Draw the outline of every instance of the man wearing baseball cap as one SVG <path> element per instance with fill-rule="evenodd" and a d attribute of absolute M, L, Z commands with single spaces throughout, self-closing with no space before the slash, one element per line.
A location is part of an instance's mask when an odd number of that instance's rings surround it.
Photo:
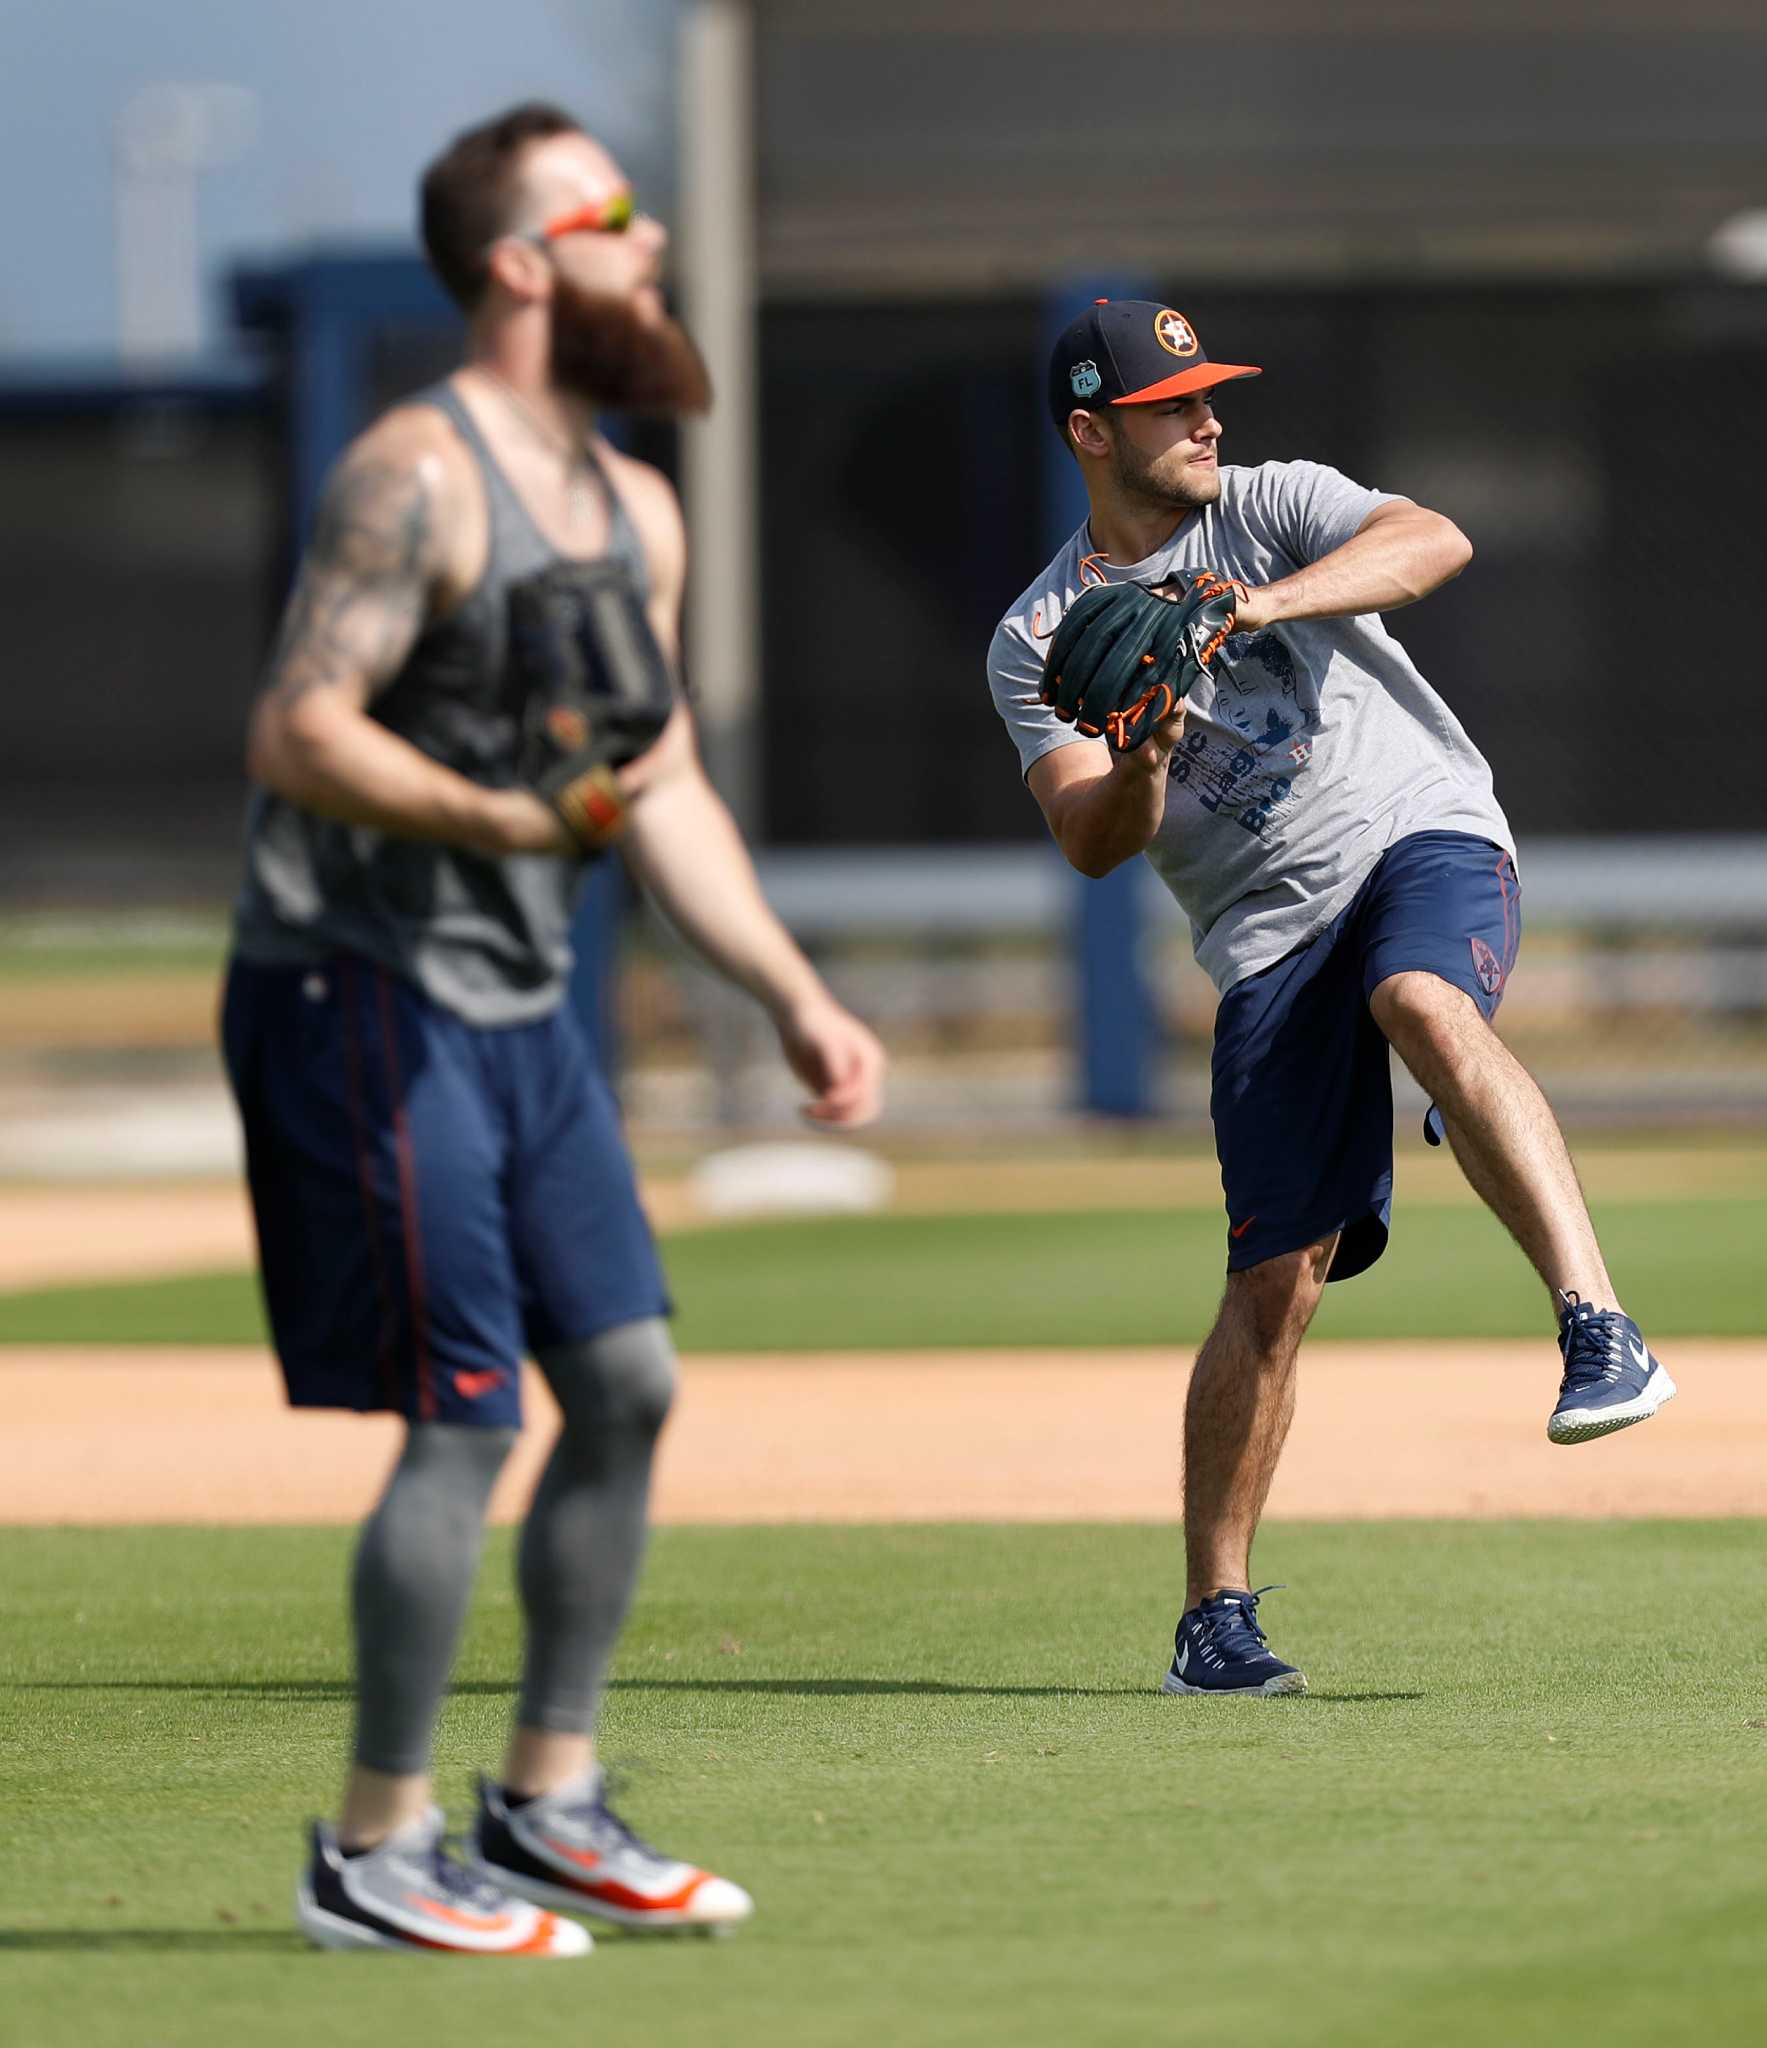
<path fill-rule="evenodd" d="M 1261 373 L 1250 364 L 1212 361 L 1187 316 L 1158 302 L 1099 300 L 1058 339 L 1049 367 L 1050 414 L 1085 481 L 1090 517 L 1001 619 L 989 652 L 990 688 L 1051 831 L 1072 866 L 1098 877 L 1143 853 L 1189 916 L 1197 957 L 1218 987 L 1211 1108 L 1227 1207 L 1225 1298 L 1190 1379 L 1184 1440 L 1187 1591 L 1165 1692 L 1279 1694 L 1305 1691 L 1305 1677 L 1268 1650 L 1251 1584 L 1250 1547 L 1293 1412 L 1297 1350 L 1326 1285 L 1365 1272 L 1388 1243 L 1393 1177 L 1390 1045 L 1433 1099 L 1426 1136 L 1448 1139 L 1468 1179 L 1524 1250 L 1557 1306 L 1563 1372 L 1548 1438 L 1573 1445 L 1647 1419 L 1676 1389 L 1619 1303 L 1558 1125 L 1540 1089 L 1491 1028 L 1520 940 L 1520 899 L 1511 834 L 1485 761 L 1380 616 L 1425 597 L 1466 567 L 1471 545 L 1446 517 L 1307 461 L 1221 465 L 1220 387 Z"/>
<path fill-rule="evenodd" d="M 1204 356 L 1194 326 L 1178 311 L 1147 302 L 1099 300 L 1070 325 L 1057 344 L 1049 368 L 1050 405 L 1057 429 L 1065 434 L 1069 415 L 1079 407 L 1147 405 L 1218 387 L 1222 383 L 1261 374 L 1255 366 L 1213 362 Z"/>

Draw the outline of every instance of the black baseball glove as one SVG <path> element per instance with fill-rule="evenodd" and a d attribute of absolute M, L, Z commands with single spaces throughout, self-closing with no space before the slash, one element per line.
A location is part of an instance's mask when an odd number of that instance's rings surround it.
<path fill-rule="evenodd" d="M 1245 586 L 1203 570 L 1174 576 L 1156 585 L 1128 582 L 1089 587 L 1080 592 L 1065 613 L 1050 643 L 1040 697 L 1055 715 L 1089 737 L 1103 737 L 1119 753 L 1138 748 L 1187 695 L 1234 627 Z"/>
<path fill-rule="evenodd" d="M 615 771 L 657 742 L 678 701 L 674 672 L 650 625 L 637 579 L 625 561 L 609 557 L 589 562 L 562 561 L 511 587 L 508 599 L 510 708 L 518 722 L 518 779 L 552 806 L 586 850 L 599 850 L 619 833 L 627 811 Z"/>

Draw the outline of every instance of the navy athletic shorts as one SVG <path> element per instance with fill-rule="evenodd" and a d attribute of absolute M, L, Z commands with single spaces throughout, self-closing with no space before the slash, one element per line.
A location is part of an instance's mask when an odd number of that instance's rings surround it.
<path fill-rule="evenodd" d="M 340 955 L 318 970 L 231 963 L 221 1024 L 226 1065 L 242 1117 L 266 1306 L 291 1405 L 396 1411 L 412 1419 L 506 1427 L 520 1423 L 520 1363 L 525 1355 L 636 1319 L 667 1314 L 670 1306 L 612 1094 L 569 1007 L 535 1024 L 477 1028 L 434 1003 L 415 986 L 362 959 Z"/>
<path fill-rule="evenodd" d="M 1392 1193 L 1394 1116 L 1388 1043 L 1369 1010 L 1368 997 L 1380 982 L 1401 971 L 1425 970 L 1469 994 L 1488 1019 L 1494 1016 L 1520 944 L 1520 891 L 1513 863 L 1506 851 L 1472 835 L 1434 830 L 1407 836 L 1386 851 L 1344 910 L 1317 937 L 1227 991 L 1216 1014 L 1211 1106 L 1228 1216 L 1228 1270 L 1243 1269 L 1341 1233 L 1329 1277 L 1335 1281 L 1361 1274 L 1380 1257 L 1387 1244 Z"/>

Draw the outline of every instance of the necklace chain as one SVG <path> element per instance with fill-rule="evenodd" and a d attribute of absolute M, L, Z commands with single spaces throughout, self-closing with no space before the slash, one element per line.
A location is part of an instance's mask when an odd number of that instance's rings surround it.
<path fill-rule="evenodd" d="M 562 457 L 566 466 L 565 482 L 571 511 L 588 510 L 591 496 L 590 484 L 593 468 L 586 446 L 552 428 L 500 374 L 479 364 L 480 373 L 498 388 L 517 415 L 535 435 Z"/>

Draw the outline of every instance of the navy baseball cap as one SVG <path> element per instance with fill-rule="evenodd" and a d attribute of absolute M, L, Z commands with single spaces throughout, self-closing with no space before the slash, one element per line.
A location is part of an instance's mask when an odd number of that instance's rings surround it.
<path fill-rule="evenodd" d="M 1049 400 L 1054 423 L 1063 431 L 1073 409 L 1106 404 L 1121 406 L 1158 402 L 1232 380 L 1261 374 L 1259 367 L 1210 361 L 1204 353 L 1196 329 L 1181 313 L 1154 301 L 1100 299 L 1070 324 L 1055 344 L 1049 368 Z"/>

